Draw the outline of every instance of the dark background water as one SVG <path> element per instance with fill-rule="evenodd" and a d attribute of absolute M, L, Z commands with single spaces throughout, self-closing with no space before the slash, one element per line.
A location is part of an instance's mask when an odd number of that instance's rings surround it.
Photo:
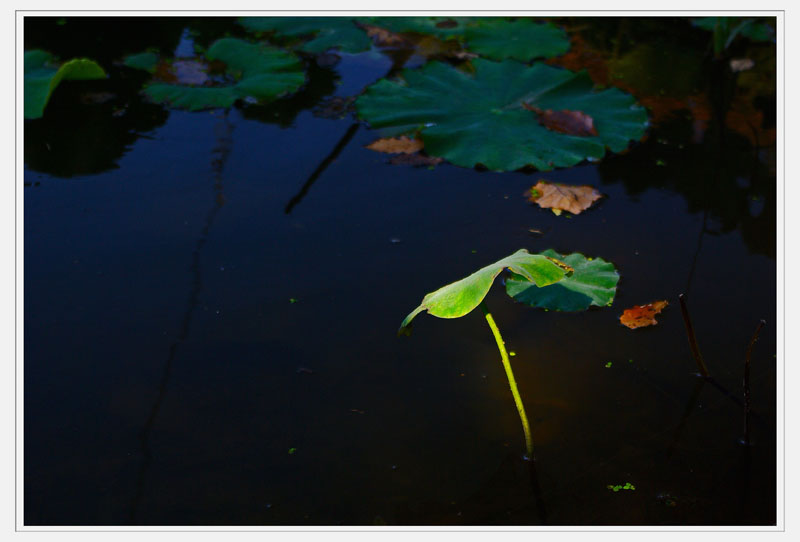
<path fill-rule="evenodd" d="M 776 520 L 776 185 L 773 142 L 753 141 L 725 117 L 740 82 L 719 76 L 708 52 L 709 35 L 682 19 L 624 20 L 561 20 L 574 38 L 636 61 L 639 75 L 663 97 L 705 96 L 712 105 L 707 125 L 698 135 L 698 113 L 681 109 L 654 122 L 646 138 L 624 154 L 549 173 L 490 173 L 444 165 L 431 169 L 389 165 L 385 156 L 363 148 L 379 136 L 351 116 L 334 121 L 312 114 L 322 99 L 355 95 L 392 68 L 392 57 L 378 51 L 342 56 L 333 66 L 307 58 L 310 82 L 298 95 L 272 104 L 190 113 L 146 103 L 137 93 L 146 76 L 113 64 L 125 55 L 153 46 L 181 52 L 238 29 L 231 19 L 25 18 L 25 47 L 46 49 L 61 57 L 90 56 L 111 72 L 106 81 L 62 83 L 41 119 L 25 122 L 24 255 L 24 483 L 25 525 L 495 525 L 772 525 Z M 493 339 L 479 312 L 451 321 L 419 315 L 412 338 L 394 336 L 399 323 L 424 295 L 520 248 L 599 256 L 614 263 L 622 276 L 613 307 L 573 314 L 538 311 L 513 303 L 496 284 L 486 299 L 504 336 L 533 429 L 535 462 L 522 460 L 523 436 Z M 557 216 L 527 202 L 522 193 L 539 179 L 595 186 L 607 197 L 579 217 Z M 752 352 L 752 444 L 744 447 L 741 383 L 746 348 L 760 318 L 767 322 Z M 618 324 L 622 309 L 658 299 L 670 301 L 657 326 L 632 331 Z M 701 350 L 715 380 L 698 379 L 676 296 L 685 293 Z M 774 127 L 774 83 L 751 101 L 764 118 L 754 133 Z M 774 45 L 743 42 L 732 53 L 774 61 Z M 102 104 L 81 104 L 82 97 L 101 91 L 112 96 Z M 613 492 L 607 486 L 628 482 L 637 489 Z"/>

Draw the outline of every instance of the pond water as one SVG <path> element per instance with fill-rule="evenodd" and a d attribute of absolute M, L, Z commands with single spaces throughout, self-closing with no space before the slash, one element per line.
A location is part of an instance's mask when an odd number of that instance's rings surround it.
<path fill-rule="evenodd" d="M 271 103 L 190 112 L 149 103 L 138 92 L 149 75 L 116 64 L 124 56 L 153 46 L 181 57 L 225 34 L 244 35 L 233 19 L 27 18 L 24 48 L 46 50 L 63 59 L 86 55 L 110 72 L 105 80 L 62 82 L 41 117 L 24 124 L 24 522 L 28 525 L 773 525 L 776 521 L 776 216 L 774 44 L 737 39 L 727 55 L 755 60 L 756 67 L 734 74 L 712 59 L 711 34 L 682 19 L 557 19 L 571 37 L 575 54 L 559 62 L 601 70 L 648 106 L 652 122 L 645 137 L 620 154 L 552 171 L 493 172 L 441 164 L 431 168 L 389 164 L 389 156 L 364 148 L 381 135 L 350 113 L 327 119 L 319 110 L 333 98 L 354 96 L 401 64 L 418 67 L 424 59 L 395 50 L 304 57 L 309 81 L 297 94 Z M 613 262 L 621 276 L 613 306 L 576 313 L 547 312 L 515 304 L 496 283 L 486 299 L 503 334 L 532 427 L 536 460 L 525 461 L 522 429 L 492 335 L 479 311 L 453 321 L 418 315 L 412 337 L 396 337 L 398 325 L 426 294 L 521 248 L 581 253 Z M 523 194 L 539 180 L 596 187 L 605 197 L 580 216 L 557 215 L 528 202 Z M 661 299 L 670 302 L 654 326 L 631 331 L 618 322 L 623 309 Z M 750 445 L 743 445 L 742 381 L 746 350 L 761 318 L 767 322 L 752 350 Z M 712 381 L 698 378 L 677 298 L 683 292 Z"/>

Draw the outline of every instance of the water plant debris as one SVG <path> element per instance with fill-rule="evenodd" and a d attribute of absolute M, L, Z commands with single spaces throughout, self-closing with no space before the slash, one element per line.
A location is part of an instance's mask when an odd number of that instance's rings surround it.
<path fill-rule="evenodd" d="M 563 210 L 576 215 L 591 207 L 602 196 L 594 187 L 586 185 L 575 186 L 548 182 L 540 179 L 532 188 L 525 192 L 525 196 L 532 202 L 536 203 L 542 208 L 550 208 L 554 214 L 560 215 Z"/>
<path fill-rule="evenodd" d="M 654 316 L 658 314 L 669 304 L 666 300 L 662 300 L 642 305 L 637 305 L 628 309 L 625 309 L 623 313 L 620 317 L 620 322 L 624 325 L 631 329 L 649 326 L 657 324 L 657 321 Z"/>

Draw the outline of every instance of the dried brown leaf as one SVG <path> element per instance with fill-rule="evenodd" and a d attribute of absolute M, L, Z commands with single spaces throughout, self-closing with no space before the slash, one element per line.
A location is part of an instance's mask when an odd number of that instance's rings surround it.
<path fill-rule="evenodd" d="M 376 46 L 383 47 L 409 47 L 411 44 L 407 38 L 399 34 L 377 26 L 364 24 L 362 27 L 366 32 L 368 36 L 372 39 Z"/>
<path fill-rule="evenodd" d="M 580 111 L 566 110 L 554 111 L 549 109 L 543 110 L 528 103 L 522 102 L 522 107 L 535 113 L 538 117 L 539 123 L 550 130 L 569 135 L 580 136 L 597 136 L 598 134 L 594 126 L 592 117 Z"/>
<path fill-rule="evenodd" d="M 638 305 L 628 309 L 625 309 L 623 313 L 620 317 L 620 322 L 624 325 L 631 329 L 655 325 L 657 322 L 654 316 L 662 311 L 669 303 L 665 300 L 661 300 L 639 306 Z"/>
<path fill-rule="evenodd" d="M 540 179 L 535 186 L 525 193 L 529 200 L 536 203 L 543 208 L 551 208 L 557 216 L 564 210 L 576 215 L 593 205 L 602 195 L 593 187 L 587 185 L 579 186 L 574 186 L 550 183 Z"/>
<path fill-rule="evenodd" d="M 365 147 L 371 150 L 391 154 L 411 154 L 420 151 L 425 146 L 421 140 L 411 139 L 406 136 L 402 136 L 395 138 L 386 138 L 378 139 Z"/>

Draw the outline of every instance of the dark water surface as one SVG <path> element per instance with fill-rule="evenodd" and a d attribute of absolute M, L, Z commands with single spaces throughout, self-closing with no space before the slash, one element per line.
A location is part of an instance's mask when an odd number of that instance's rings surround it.
<path fill-rule="evenodd" d="M 625 51 L 641 44 L 696 60 L 693 76 L 684 63 L 659 62 L 641 66 L 667 81 L 689 80 L 683 93 L 709 96 L 715 110 L 700 137 L 687 110 L 654 123 L 646 138 L 622 155 L 548 173 L 492 173 L 444 165 L 431 169 L 389 165 L 385 156 L 363 148 L 379 136 L 352 117 L 326 120 L 311 113 L 321 100 L 355 95 L 392 68 L 392 59 L 376 50 L 320 67 L 309 57 L 310 83 L 299 95 L 272 104 L 190 113 L 145 103 L 137 92 L 145 78 L 111 62 L 153 44 L 167 50 L 187 46 L 187 27 L 198 42 L 236 31 L 231 21 L 26 19 L 26 48 L 45 48 L 64 58 L 91 56 L 110 69 L 107 81 L 62 83 L 41 119 L 25 122 L 24 271 L 25 525 L 770 525 L 776 523 L 776 185 L 773 142 L 758 145 L 720 120 L 733 86 L 715 82 L 707 50 L 709 35 L 681 21 L 562 21 L 573 33 Z M 614 263 L 622 276 L 613 307 L 574 314 L 538 311 L 512 302 L 497 283 L 486 298 L 508 346 L 533 430 L 535 462 L 523 461 L 523 436 L 494 341 L 479 311 L 454 321 L 419 315 L 412 338 L 394 336 L 398 325 L 423 295 L 521 248 L 598 256 Z M 526 201 L 522 193 L 539 179 L 595 186 L 608 197 L 578 217 L 557 216 Z M 767 323 L 753 349 L 751 446 L 744 446 L 741 384 L 745 351 L 760 318 Z M 659 299 L 670 301 L 656 326 L 631 331 L 618 323 L 623 308 Z M 699 345 L 715 381 L 698 379 L 677 300 L 685 293 Z M 114 96 L 108 103 L 76 105 L 83 93 L 104 91 Z M 774 45 L 744 43 L 738 55 L 774 54 Z M 771 98 L 755 105 L 774 126 L 774 81 Z M 636 489 L 614 492 L 607 487 L 628 482 Z"/>

